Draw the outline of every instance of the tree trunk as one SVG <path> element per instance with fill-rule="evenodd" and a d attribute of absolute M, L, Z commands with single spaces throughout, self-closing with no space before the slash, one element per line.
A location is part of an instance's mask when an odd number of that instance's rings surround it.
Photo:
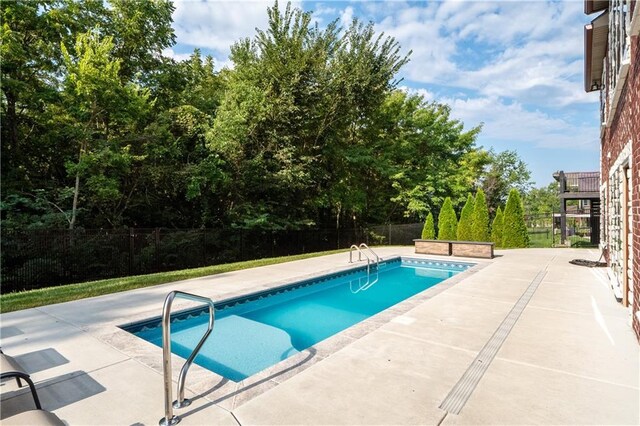
<path fill-rule="evenodd" d="M 80 171 L 77 169 L 75 179 L 74 194 L 72 208 L 71 218 L 69 222 L 69 228 L 70 230 L 74 229 L 75 224 L 77 215 L 77 209 L 79 193 L 80 179 Z M 85 142 L 83 142 L 80 148 L 80 151 L 78 159 L 78 166 L 82 159 L 83 154 L 85 150 Z"/>
<path fill-rule="evenodd" d="M 80 177 L 79 171 L 76 172 L 75 183 L 73 202 L 71 218 L 69 222 L 69 229 L 73 231 L 75 225 L 77 209 L 79 191 Z"/>
<path fill-rule="evenodd" d="M 19 163 L 18 156 L 19 156 L 18 131 L 18 122 L 16 112 L 16 96 L 10 91 L 5 92 L 7 103 L 7 115 L 6 120 L 8 124 L 9 136 L 9 141 L 11 155 L 9 157 L 12 159 L 9 164 L 14 164 Z"/>

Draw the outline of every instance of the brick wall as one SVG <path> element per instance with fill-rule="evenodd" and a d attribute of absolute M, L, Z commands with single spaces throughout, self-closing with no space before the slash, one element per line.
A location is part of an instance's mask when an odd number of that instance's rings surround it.
<path fill-rule="evenodd" d="M 634 285 L 633 316 L 633 328 L 640 343 L 640 322 L 635 314 L 640 308 L 640 36 L 634 36 L 631 40 L 631 63 L 627 79 L 610 128 L 606 128 L 602 137 L 601 164 L 602 178 L 603 184 L 608 181 L 610 169 L 625 145 L 631 140 L 632 148 L 632 167 L 631 186 L 632 208 L 631 227 L 633 242 L 633 281 Z"/>

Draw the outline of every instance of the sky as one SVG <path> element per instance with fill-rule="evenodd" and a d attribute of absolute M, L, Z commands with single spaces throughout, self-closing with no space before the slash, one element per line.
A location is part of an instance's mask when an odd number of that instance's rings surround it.
<path fill-rule="evenodd" d="M 452 109 L 452 117 L 463 122 L 467 130 L 482 123 L 483 129 L 477 140 L 478 145 L 498 151 L 513 150 L 527 163 L 536 186 L 545 186 L 553 181 L 552 174 L 556 171 L 599 171 L 599 99 L 597 93 L 585 93 L 583 80 L 584 66 L 583 26 L 593 18 L 583 14 L 583 1 L 457 1 L 292 1 L 292 5 L 313 12 L 313 18 L 321 27 L 336 19 L 345 27 L 356 17 L 363 22 L 373 22 L 377 31 L 393 37 L 399 42 L 404 53 L 411 51 L 410 61 L 400 72 L 400 89 L 423 95 L 426 100 L 449 104 Z M 214 58 L 217 69 L 234 66 L 228 58 L 231 45 L 240 38 L 253 37 L 257 28 L 266 29 L 267 9 L 274 1 L 177 0 L 173 17 L 177 44 L 163 53 L 178 59 L 187 59 L 196 47 Z"/>

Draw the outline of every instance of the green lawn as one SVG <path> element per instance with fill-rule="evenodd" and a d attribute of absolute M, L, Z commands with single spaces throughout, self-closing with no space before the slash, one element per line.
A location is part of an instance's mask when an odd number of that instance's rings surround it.
<path fill-rule="evenodd" d="M 529 247 L 536 248 L 548 248 L 552 247 L 553 242 L 552 237 L 553 237 L 551 229 L 539 228 L 534 229 L 529 229 L 529 237 L 530 243 Z"/>
<path fill-rule="evenodd" d="M 529 229 L 529 235 L 530 243 L 529 247 L 534 248 L 549 248 L 556 244 L 560 244 L 560 236 L 556 234 L 554 241 L 551 229 L 539 228 L 534 229 Z M 570 247 L 576 248 L 595 247 L 595 245 L 591 244 L 590 239 L 576 235 L 566 237 L 570 243 Z"/>
<path fill-rule="evenodd" d="M 329 251 L 263 259 L 225 264 L 175 271 L 94 281 L 5 294 L 0 294 L 0 312 L 4 313 L 13 311 L 97 296 L 140 288 L 182 280 L 234 271 L 310 258 L 348 251 L 345 249 Z"/>

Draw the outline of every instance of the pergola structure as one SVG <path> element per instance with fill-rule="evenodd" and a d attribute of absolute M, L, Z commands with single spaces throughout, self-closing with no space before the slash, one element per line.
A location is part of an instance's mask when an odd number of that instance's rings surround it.
<path fill-rule="evenodd" d="M 561 244 L 565 244 L 567 236 L 567 200 L 588 201 L 589 207 L 581 212 L 589 215 L 591 229 L 590 238 L 590 242 L 595 245 L 599 244 L 600 230 L 600 194 L 599 190 L 600 180 L 600 176 L 599 172 L 570 172 L 558 171 L 553 176 L 559 183 L 560 213 Z"/>

